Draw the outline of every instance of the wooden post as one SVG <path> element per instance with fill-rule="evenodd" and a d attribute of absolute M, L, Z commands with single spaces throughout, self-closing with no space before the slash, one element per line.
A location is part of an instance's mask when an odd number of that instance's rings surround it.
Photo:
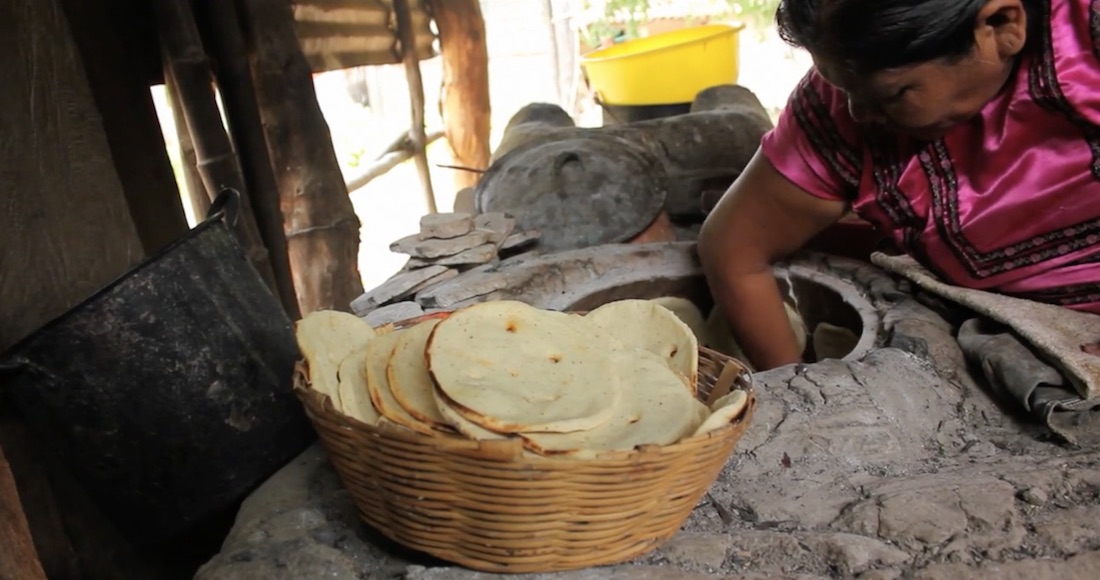
<path fill-rule="evenodd" d="M 36 552 L 27 519 L 23 510 L 12 472 L 1 447 L 0 450 L 0 580 L 45 580 L 47 577 Z"/>
<path fill-rule="evenodd" d="M 215 73 L 220 87 L 229 127 L 237 146 L 244 178 L 248 186 L 252 208 L 262 240 L 268 250 L 279 296 L 286 311 L 292 321 L 301 317 L 289 259 L 279 192 L 272 168 L 248 63 L 248 56 L 236 6 L 232 1 L 198 2 L 198 19 L 206 44 L 214 55 Z"/>
<path fill-rule="evenodd" d="M 259 233 L 244 180 L 234 150 L 222 123 L 221 113 L 216 103 L 210 71 L 188 0 L 157 0 L 154 4 L 162 46 L 166 75 L 170 75 L 179 90 L 185 118 L 195 149 L 199 170 L 209 197 L 228 187 L 240 192 L 242 201 L 237 227 L 240 242 L 249 259 L 273 293 L 279 295 L 268 253 Z"/>
<path fill-rule="evenodd" d="M 202 182 L 201 177 L 198 173 L 196 152 L 184 117 L 182 98 L 179 93 L 179 89 L 171 75 L 165 70 L 165 93 L 171 110 L 174 127 L 178 142 L 178 149 L 180 157 L 180 169 L 186 189 L 186 196 L 196 221 L 200 221 L 207 213 L 211 205 L 211 201 Z"/>
<path fill-rule="evenodd" d="M 491 114 L 485 22 L 478 0 L 428 0 L 439 32 L 442 62 L 443 86 L 440 105 L 447 138 L 456 165 L 473 169 L 486 170 L 490 163 L 490 121 Z M 455 171 L 455 185 L 458 190 L 476 185 L 481 174 L 468 171 Z"/>
<path fill-rule="evenodd" d="M 311 70 L 298 42 L 290 2 L 286 0 L 242 0 L 238 4 L 246 37 L 257 101 L 283 210 L 289 256 L 302 315 L 321 309 L 350 310 L 350 302 L 364 292 L 358 268 L 360 223 L 352 205 L 332 143 L 330 131 L 318 103 Z"/>
<path fill-rule="evenodd" d="M 415 35 L 412 25 L 409 0 L 393 0 L 399 44 L 403 61 L 406 71 L 410 98 L 412 126 L 409 134 L 414 153 L 414 159 L 422 184 L 429 214 L 438 212 L 430 174 L 430 168 L 427 157 L 427 141 L 425 123 L 425 99 Z"/>

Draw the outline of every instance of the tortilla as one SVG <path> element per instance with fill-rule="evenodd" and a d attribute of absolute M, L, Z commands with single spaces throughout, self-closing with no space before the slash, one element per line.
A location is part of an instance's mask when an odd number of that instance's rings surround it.
<path fill-rule="evenodd" d="M 445 395 L 437 388 L 432 388 L 430 393 L 438 411 L 448 426 L 462 435 L 473 440 L 489 440 L 504 439 L 508 436 L 487 429 L 469 420 L 453 408 Z"/>
<path fill-rule="evenodd" d="M 700 344 L 705 344 L 707 340 L 706 322 L 701 311 L 692 301 L 685 298 L 672 296 L 666 296 L 657 298 L 650 301 L 670 310 L 692 330 L 697 339 Z"/>
<path fill-rule="evenodd" d="M 391 356 L 398 341 L 409 329 L 402 329 L 378 336 L 367 345 L 366 365 L 367 375 L 367 382 L 370 398 L 374 406 L 381 415 L 393 422 L 425 434 L 432 434 L 431 425 L 418 420 L 402 408 L 397 402 L 392 393 L 387 376 L 386 368 Z"/>
<path fill-rule="evenodd" d="M 698 436 L 721 428 L 729 424 L 743 412 L 748 402 L 748 397 L 746 392 L 742 390 L 735 390 L 717 400 L 713 405 L 711 414 L 696 430 L 692 436 Z"/>
<path fill-rule="evenodd" d="M 434 386 L 425 361 L 425 347 L 432 331 L 440 320 L 436 319 L 419 323 L 403 331 L 398 338 L 386 368 L 388 383 L 394 399 L 410 416 L 423 423 L 437 427 L 450 427 L 440 411 L 433 394 Z"/>
<path fill-rule="evenodd" d="M 337 410 L 343 414 L 367 424 L 376 425 L 381 417 L 371 400 L 368 387 L 367 364 L 368 348 L 361 348 L 346 357 L 340 364 L 338 373 L 339 381 L 339 405 Z"/>
<path fill-rule="evenodd" d="M 340 311 L 328 310 L 318 310 L 310 313 L 298 321 L 295 328 L 297 342 L 308 367 L 309 381 L 311 388 L 329 397 L 337 409 L 345 407 L 340 400 L 338 374 L 340 365 L 346 357 L 358 350 L 365 348 L 376 335 L 375 331 L 364 321 L 352 314 Z"/>
<path fill-rule="evenodd" d="M 535 432 L 573 432 L 595 428 L 611 419 L 622 396 L 616 363 L 607 344 L 615 342 L 612 337 L 602 338 L 602 331 L 579 316 L 538 309 L 522 302 L 501 300 L 476 304 L 459 310 L 437 324 L 431 333 L 426 350 L 427 365 L 433 381 L 453 409 L 469 420 L 486 429 L 500 433 Z"/>
<path fill-rule="evenodd" d="M 584 456 L 607 451 L 630 450 L 641 445 L 664 445 L 673 443 L 692 433 L 699 423 L 700 414 L 697 405 L 698 401 L 684 388 L 681 379 L 659 355 L 644 350 L 631 353 L 620 353 L 615 358 L 616 368 L 629 391 L 615 410 L 615 415 L 605 423 L 590 430 L 568 433 L 521 433 L 525 446 L 543 455 Z"/>
<path fill-rule="evenodd" d="M 626 347 L 652 352 L 660 357 L 675 371 L 688 379 L 692 393 L 694 393 L 698 372 L 698 341 L 694 332 L 670 310 L 651 301 L 628 299 L 606 304 L 588 313 L 585 318 L 591 321 L 619 339 Z"/>

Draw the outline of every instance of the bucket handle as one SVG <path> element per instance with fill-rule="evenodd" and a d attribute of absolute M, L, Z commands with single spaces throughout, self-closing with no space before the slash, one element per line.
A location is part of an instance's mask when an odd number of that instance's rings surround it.
<path fill-rule="evenodd" d="M 238 190 L 228 187 L 221 190 L 212 202 L 208 211 L 205 221 L 219 220 L 223 220 L 230 229 L 236 226 L 239 216 L 240 194 Z"/>

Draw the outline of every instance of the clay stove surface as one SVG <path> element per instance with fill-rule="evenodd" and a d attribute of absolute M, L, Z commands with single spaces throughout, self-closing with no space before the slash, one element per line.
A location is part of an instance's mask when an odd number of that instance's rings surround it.
<path fill-rule="evenodd" d="M 927 307 L 885 274 L 854 262 L 817 257 L 801 260 L 801 266 L 844 280 L 873 308 L 874 346 L 864 355 L 759 373 L 760 405 L 754 422 L 711 491 L 672 540 L 648 556 L 618 566 L 558 574 L 513 576 L 532 580 L 760 578 L 972 579 L 999 578 L 1096 578 L 1100 556 L 1100 452 L 1068 450 L 1044 441 L 1041 434 L 1007 414 L 972 377 L 943 317 Z M 359 523 L 350 499 L 317 446 L 284 468 L 246 501 L 222 552 L 198 573 L 199 580 L 232 580 L 248 578 L 318 578 L 440 580 L 480 580 L 498 576 L 464 570 L 402 550 Z M 606 282 L 629 271 L 672 285 L 692 274 L 692 261 L 682 248 L 639 248 L 605 260 L 596 255 L 567 267 L 542 264 L 538 273 L 509 274 L 511 282 L 527 281 L 506 290 L 483 277 L 471 276 L 469 284 L 495 288 L 465 301 L 544 289 L 543 295 L 568 307 L 615 286 Z M 449 296 L 459 297 L 460 283 Z"/>

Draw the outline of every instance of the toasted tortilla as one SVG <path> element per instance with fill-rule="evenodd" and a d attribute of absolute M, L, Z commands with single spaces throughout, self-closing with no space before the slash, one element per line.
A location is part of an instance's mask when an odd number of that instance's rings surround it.
<path fill-rule="evenodd" d="M 471 421 L 452 407 L 450 402 L 445 395 L 437 388 L 433 388 L 430 393 L 438 411 L 450 428 L 469 439 L 476 440 L 489 440 L 504 439 L 508 436 L 487 429 Z"/>
<path fill-rule="evenodd" d="M 664 445 L 673 443 L 692 433 L 699 424 L 700 413 L 697 400 L 684 388 L 680 378 L 659 355 L 644 350 L 616 355 L 615 363 L 624 385 L 629 385 L 629 391 L 617 407 L 614 416 L 607 422 L 590 430 L 568 433 L 522 433 L 526 447 L 543 455 L 566 455 L 581 457 L 607 451 L 631 450 L 640 445 Z"/>
<path fill-rule="evenodd" d="M 692 301 L 685 298 L 673 296 L 655 298 L 650 301 L 670 310 L 688 326 L 692 330 L 700 344 L 705 344 L 707 341 L 706 332 L 706 322 L 701 310 Z"/>
<path fill-rule="evenodd" d="M 426 350 L 427 364 L 434 383 L 453 409 L 470 421 L 486 429 L 500 433 L 537 432 L 575 432 L 596 427 L 611 419 L 622 396 L 616 363 L 600 329 L 579 316 L 538 309 L 519 301 L 491 301 L 460 309 L 438 323 L 432 331 Z"/>
<path fill-rule="evenodd" d="M 812 333 L 812 342 L 816 359 L 820 361 L 828 359 L 842 359 L 846 356 L 858 345 L 859 337 L 850 329 L 824 322 L 819 322 Z"/>
<path fill-rule="evenodd" d="M 693 436 L 698 436 L 724 427 L 741 415 L 748 403 L 748 397 L 746 391 L 736 390 L 716 400 L 712 407 L 712 413 L 696 430 Z"/>
<path fill-rule="evenodd" d="M 340 364 L 338 373 L 339 381 L 338 391 L 340 404 L 337 410 L 343 414 L 367 424 L 377 424 L 381 416 L 373 405 L 368 388 L 367 365 L 367 357 L 368 349 L 364 347 L 347 356 Z"/>
<path fill-rule="evenodd" d="M 338 375 L 341 363 L 352 353 L 365 348 L 376 335 L 375 331 L 364 321 L 352 314 L 340 311 L 328 310 L 319 310 L 308 314 L 297 322 L 295 332 L 299 347 L 308 367 L 309 381 L 311 388 L 329 397 L 337 409 L 341 409 L 345 406 L 340 400 Z"/>
<path fill-rule="evenodd" d="M 628 299 L 606 304 L 588 313 L 585 317 L 614 336 L 628 348 L 649 351 L 659 356 L 675 371 L 687 378 L 693 395 L 698 373 L 698 341 L 692 329 L 668 309 L 652 301 Z"/>
<path fill-rule="evenodd" d="M 395 423 L 425 434 L 432 434 L 431 425 L 418 420 L 402 408 L 395 399 L 389 384 L 386 369 L 391 356 L 398 341 L 409 329 L 402 329 L 378 336 L 367 345 L 367 353 L 366 362 L 368 387 L 370 398 L 374 406 L 382 416 Z"/>
<path fill-rule="evenodd" d="M 433 394 L 434 386 L 425 361 L 425 350 L 428 339 L 439 320 L 435 319 L 419 323 L 403 331 L 397 340 L 386 368 L 388 383 L 394 399 L 407 413 L 420 422 L 437 427 L 449 426 L 439 409 Z"/>

